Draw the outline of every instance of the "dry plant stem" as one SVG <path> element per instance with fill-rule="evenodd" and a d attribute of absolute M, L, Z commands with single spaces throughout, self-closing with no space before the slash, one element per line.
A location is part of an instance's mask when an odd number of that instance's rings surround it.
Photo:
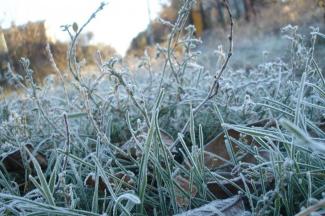
<path fill-rule="evenodd" d="M 126 157 L 128 157 L 127 153 L 126 153 L 118 147 L 115 145 L 111 144 L 110 140 L 109 139 L 106 134 L 101 131 L 100 128 L 100 127 L 95 120 L 90 108 L 88 94 L 84 95 L 85 104 L 86 106 L 86 110 L 88 117 L 96 131 L 99 137 L 108 145 L 113 149 L 115 150 L 122 155 Z M 114 154 L 111 155 L 114 156 Z"/>
<path fill-rule="evenodd" d="M 322 200 L 321 200 L 317 203 L 316 204 L 309 207 L 300 212 L 301 213 L 296 214 L 296 216 L 307 216 L 323 207 L 325 207 L 325 199 L 324 199 Z"/>
<path fill-rule="evenodd" d="M 49 124 L 53 129 L 61 135 L 64 135 L 64 133 L 56 127 L 56 126 L 48 117 L 48 116 L 44 110 L 42 106 L 39 98 L 34 96 L 35 98 L 35 100 L 37 104 L 38 108 L 40 111 L 43 117 Z"/>
<path fill-rule="evenodd" d="M 45 49 L 49 58 L 49 60 L 51 64 L 51 65 L 55 71 L 59 76 L 61 80 L 64 91 L 65 93 L 66 101 L 69 105 L 69 102 L 67 90 L 66 88 L 64 79 L 62 73 L 59 68 L 58 68 L 53 55 L 50 48 L 50 44 L 48 43 L 47 42 L 46 48 L 47 49 Z"/>
<path fill-rule="evenodd" d="M 165 63 L 164 64 L 162 73 L 160 81 L 157 95 L 159 94 L 161 87 L 162 89 L 163 82 L 165 75 L 166 69 L 168 64 L 168 60 L 166 59 L 165 58 Z"/>
<path fill-rule="evenodd" d="M 63 166 L 63 172 L 66 169 L 69 155 L 70 149 L 70 134 L 69 127 L 67 119 L 67 115 L 65 114 L 63 115 L 64 119 L 64 122 L 66 130 L 66 153 Z"/>
<path fill-rule="evenodd" d="M 31 82 L 32 94 L 32 96 L 37 105 L 37 106 L 43 117 L 56 132 L 63 136 L 64 136 L 64 133 L 59 129 L 56 126 L 48 117 L 48 116 L 43 108 L 43 107 L 37 93 L 37 87 L 33 79 L 32 75 L 31 74 L 29 78 Z M 26 73 L 29 74 L 29 60 L 26 61 L 22 59 L 21 63 Z M 20 81 L 19 83 L 23 86 L 24 86 L 28 93 L 28 88 L 23 84 Z"/>
<path fill-rule="evenodd" d="M 92 102 L 98 107 L 98 105 L 92 95 L 92 91 L 88 86 L 83 83 L 82 82 L 80 75 L 80 67 L 78 64 L 76 57 L 76 49 L 77 41 L 81 33 L 84 29 L 96 16 L 106 5 L 107 4 L 102 2 L 95 12 L 91 15 L 88 19 L 74 35 L 70 32 L 69 27 L 68 25 L 64 26 L 64 31 L 67 31 L 69 35 L 71 40 L 71 44 L 68 53 L 68 64 L 69 70 L 71 73 L 74 79 L 78 82 L 80 86 L 85 88 L 88 92 L 88 95 Z"/>
<path fill-rule="evenodd" d="M 224 0 L 224 4 L 225 6 L 230 19 L 230 33 L 228 38 L 229 40 L 229 45 L 227 57 L 225 61 L 217 75 L 216 75 L 214 80 L 207 95 L 203 101 L 193 109 L 193 115 L 196 115 L 197 112 L 212 98 L 217 95 L 219 88 L 219 81 L 227 66 L 232 55 L 233 51 L 233 17 L 231 12 L 230 9 L 228 0 Z M 184 126 L 180 133 L 183 134 L 185 133 L 190 122 L 190 120 L 188 120 Z M 170 150 L 174 149 L 179 142 L 179 138 L 178 137 L 172 145 L 171 144 Z"/>
<path fill-rule="evenodd" d="M 65 155 L 62 168 L 61 173 L 63 173 L 65 176 L 64 171 L 66 170 L 69 156 L 70 150 L 70 132 L 67 119 L 67 115 L 65 114 L 63 115 L 64 121 L 66 132 L 66 144 Z M 61 181 L 58 181 L 58 183 L 55 188 L 55 192 L 56 191 L 60 188 L 61 184 Z"/>
<path fill-rule="evenodd" d="M 73 76 L 76 81 L 83 87 L 87 90 L 87 95 L 91 100 L 95 104 L 97 105 L 96 101 L 92 98 L 92 93 L 94 89 L 90 89 L 86 86 L 82 84 L 78 73 L 78 70 L 75 51 L 78 37 L 86 26 L 95 18 L 96 14 L 102 10 L 106 4 L 105 3 L 101 3 L 101 4 L 98 8 L 89 18 L 82 26 L 77 32 L 75 36 L 73 36 L 69 30 L 68 26 L 65 27 L 65 29 L 69 34 L 72 40 L 71 45 L 69 51 L 69 59 L 68 63 L 69 65 L 69 69 Z M 148 127 L 150 126 L 149 122 L 149 118 L 145 108 L 141 107 L 141 105 L 136 100 L 132 91 L 127 85 L 121 75 L 114 70 L 114 69 L 109 66 L 108 65 L 108 69 L 112 75 L 116 77 L 122 86 L 126 89 L 127 93 L 130 97 L 135 106 L 139 109 L 141 113 L 144 117 L 147 125 Z M 98 63 L 101 63 L 101 57 L 98 53 L 97 56 Z M 105 64 L 103 65 L 102 65 L 101 69 L 104 68 Z"/>
<path fill-rule="evenodd" d="M 169 64 L 171 68 L 172 73 L 174 76 L 178 85 L 180 86 L 181 84 L 177 73 L 176 70 L 173 65 L 172 59 L 173 53 L 178 41 L 180 32 L 181 32 L 184 27 L 190 11 L 188 10 L 186 10 L 186 11 L 180 14 L 177 19 L 175 24 L 168 41 L 167 50 L 167 61 Z M 192 5 L 193 1 L 191 0 L 186 1 L 186 2 L 181 10 L 185 10 L 185 8 L 189 8 L 190 5 Z M 164 70 L 166 69 L 165 67 Z"/>
<path fill-rule="evenodd" d="M 105 3 L 101 3 L 97 10 L 92 14 L 89 18 L 81 27 L 77 32 L 75 36 L 72 36 L 72 35 L 68 29 L 69 28 L 66 28 L 72 40 L 70 49 L 69 50 L 69 60 L 68 62 L 69 68 L 72 74 L 77 81 L 80 81 L 80 79 L 77 73 L 77 67 L 76 69 L 77 62 L 75 52 L 77 41 L 77 40 L 79 36 L 83 30 L 96 16 L 96 14 L 102 10 L 106 4 Z"/>

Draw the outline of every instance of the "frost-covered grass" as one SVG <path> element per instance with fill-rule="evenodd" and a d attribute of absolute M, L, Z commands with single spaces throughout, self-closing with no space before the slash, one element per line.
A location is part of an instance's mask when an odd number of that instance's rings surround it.
<path fill-rule="evenodd" d="M 2 100 L 0 106 L 0 150 L 3 157 L 13 150 L 20 149 L 26 171 L 22 174 L 9 173 L 2 167 L 0 174 L 0 215 L 170 215 L 201 206 L 218 198 L 207 189 L 207 182 L 239 177 L 246 180 L 253 186 L 240 187 L 234 183 L 247 202 L 247 210 L 257 215 L 293 215 L 305 208 L 301 215 L 308 215 L 308 208 L 318 211 L 317 205 L 324 203 L 325 181 L 325 133 L 322 129 L 325 97 L 325 80 L 314 58 L 314 47 L 316 39 L 322 39 L 323 35 L 314 29 L 309 39 L 299 35 L 296 27 L 288 26 L 282 30 L 291 46 L 289 62 L 279 60 L 259 65 L 249 70 L 233 70 L 227 67 L 218 81 L 219 88 L 212 89 L 212 96 L 207 98 L 212 86 L 225 63 L 228 54 L 218 49 L 215 70 L 206 70 L 204 65 L 200 64 L 200 53 L 195 50 L 200 41 L 193 37 L 193 27 L 185 27 L 185 35 L 178 39 L 178 34 L 184 25 L 192 0 L 185 0 L 175 25 L 171 24 L 170 40 L 166 48 L 157 48 L 161 61 L 165 63 L 160 71 L 150 71 L 150 56 L 143 57 L 141 64 L 147 73 L 135 74 L 122 65 L 118 59 L 103 59 L 97 53 L 98 73 L 91 76 L 80 76 L 81 63 L 76 61 L 74 53 L 76 39 L 83 27 L 72 32 L 67 28 L 72 40 L 70 51 L 69 68 L 73 80 L 62 79 L 59 85 L 48 84 L 40 88 L 33 81 L 28 59 L 21 60 L 26 72 L 26 84 L 13 77 L 26 93 L 18 96 L 12 95 Z M 222 168 L 210 170 L 205 167 L 203 145 L 218 133 L 231 128 L 253 137 L 257 145 L 250 145 L 243 139 L 226 141 L 239 147 L 240 151 L 236 153 L 229 151 L 232 170 L 226 174 Z M 43 171 L 34 156 L 23 146 L 30 142 L 37 151 L 44 153 L 48 161 L 48 167 Z M 277 126 L 268 128 L 252 128 L 245 125 L 262 119 L 274 119 Z M 176 58 L 173 53 L 174 43 L 184 47 L 183 58 Z M 242 154 L 253 154 L 257 162 L 241 162 Z M 268 157 L 259 156 L 260 151 L 267 152 Z M 34 166 L 29 166 L 28 158 Z"/>

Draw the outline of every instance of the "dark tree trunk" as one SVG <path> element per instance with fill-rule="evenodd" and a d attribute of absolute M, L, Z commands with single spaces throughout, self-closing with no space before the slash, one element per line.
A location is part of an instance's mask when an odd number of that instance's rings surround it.
<path fill-rule="evenodd" d="M 219 22 L 221 23 L 224 28 L 225 25 L 225 21 L 223 7 L 223 2 L 222 4 L 221 0 L 217 0 L 217 4 L 218 18 Z"/>
<path fill-rule="evenodd" d="M 255 16 L 254 17 L 256 16 L 256 12 L 254 8 L 254 6 L 252 0 L 244 0 L 245 13 L 245 17 L 246 21 L 250 21 L 251 20 L 251 16 Z"/>

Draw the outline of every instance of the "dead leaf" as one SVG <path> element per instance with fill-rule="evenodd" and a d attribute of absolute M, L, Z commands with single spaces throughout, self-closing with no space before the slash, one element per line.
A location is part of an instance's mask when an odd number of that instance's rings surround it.
<path fill-rule="evenodd" d="M 244 184 L 243 180 L 239 177 L 236 178 L 227 180 L 217 181 L 213 181 L 208 183 L 207 186 L 210 191 L 219 199 L 224 199 L 237 194 L 239 190 L 239 188 L 244 189 Z M 251 189 L 251 184 L 250 182 L 246 182 L 246 183 Z M 234 186 L 237 185 L 238 187 Z"/>
<path fill-rule="evenodd" d="M 19 174 L 23 174 L 25 172 L 25 168 L 22 157 L 20 148 L 10 153 L 3 158 L 2 161 L 3 164 L 7 171 Z M 47 168 L 48 164 L 46 157 L 41 153 L 37 151 L 35 153 L 33 146 L 30 144 L 26 144 L 27 149 L 32 153 L 38 162 L 42 169 L 43 170 L 45 170 Z M 30 162 L 29 164 L 32 169 L 33 169 L 33 165 L 31 161 Z M 26 152 L 26 157 L 28 157 L 27 154 Z"/>
<path fill-rule="evenodd" d="M 112 186 L 120 184 L 121 181 L 129 185 L 134 185 L 133 179 L 131 177 L 132 174 L 126 174 L 123 172 L 117 172 L 119 173 L 115 173 L 114 176 L 115 178 L 109 178 L 109 181 Z M 90 173 L 85 179 L 84 183 L 87 187 L 91 188 L 95 188 L 96 179 L 94 173 Z M 104 192 L 107 187 L 106 183 L 104 181 L 101 176 L 99 176 L 99 180 L 98 187 L 99 191 Z M 119 179 L 120 180 L 116 180 L 116 178 Z M 125 187 L 125 184 L 124 185 Z"/>
<path fill-rule="evenodd" d="M 174 140 L 171 135 L 166 132 L 162 130 L 160 130 L 160 132 L 163 143 L 164 144 L 167 146 L 171 146 L 174 142 Z"/>
<path fill-rule="evenodd" d="M 237 177 L 232 179 L 227 180 L 213 181 L 207 183 L 207 186 L 210 191 L 211 192 L 219 199 L 224 199 L 230 197 L 234 195 L 237 195 L 240 190 L 241 189 L 245 190 L 245 185 L 242 178 L 241 177 Z M 245 182 L 249 189 L 253 191 L 253 188 L 260 188 L 261 184 L 258 182 L 251 180 L 246 179 Z M 266 178 L 266 182 L 270 185 L 274 184 L 274 177 L 270 175 Z"/>
<path fill-rule="evenodd" d="M 85 178 L 84 185 L 85 185 L 90 188 L 95 188 L 95 186 L 96 178 L 94 173 L 87 175 L 86 180 Z M 102 192 L 104 192 L 106 188 L 106 185 L 103 180 L 101 176 L 99 176 L 98 190 Z"/>
<path fill-rule="evenodd" d="M 179 185 L 182 189 L 188 193 L 190 192 L 191 193 L 191 197 L 195 197 L 198 191 L 196 186 L 192 184 L 186 179 L 180 176 L 176 176 L 175 180 Z M 182 193 L 177 187 L 176 189 L 176 203 L 177 203 L 179 207 L 187 207 L 189 204 L 189 200 L 187 196 Z"/>
<path fill-rule="evenodd" d="M 209 152 L 204 154 L 208 156 L 204 158 L 205 163 L 210 170 L 214 169 L 226 163 L 224 162 L 230 160 L 229 154 L 228 154 L 225 142 L 225 133 L 222 132 L 215 138 L 207 144 L 204 147 L 205 152 Z M 234 138 L 235 139 L 239 139 L 240 137 L 240 133 L 232 129 L 231 129 L 227 131 L 229 136 Z M 232 145 L 235 153 L 236 152 L 238 151 L 238 147 L 236 145 Z M 215 156 L 212 155 L 214 154 Z"/>
<path fill-rule="evenodd" d="M 217 168 L 223 165 L 230 160 L 229 154 L 228 154 L 225 142 L 226 137 L 224 132 L 222 132 L 207 144 L 204 146 L 205 154 L 204 160 L 206 167 L 212 170 Z M 227 129 L 228 136 L 234 139 L 242 141 L 249 145 L 259 146 L 253 139 L 251 136 L 242 134 L 238 131 L 231 129 Z M 247 125 L 247 127 L 271 127 L 275 125 L 274 120 L 266 119 Z M 241 161 L 249 163 L 256 163 L 255 155 L 247 154 Z M 237 145 L 232 143 L 232 147 L 235 153 L 237 153 L 239 149 Z M 261 151 L 261 156 L 268 158 L 268 153 L 264 151 Z"/>

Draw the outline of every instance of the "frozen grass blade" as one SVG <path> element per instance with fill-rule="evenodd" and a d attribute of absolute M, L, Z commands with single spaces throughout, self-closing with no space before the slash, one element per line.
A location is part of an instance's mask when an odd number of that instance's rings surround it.
<path fill-rule="evenodd" d="M 16 195 L 20 195 L 16 192 L 18 191 L 13 190 L 13 188 L 10 182 L 7 178 L 3 173 L 1 169 L 0 171 L 0 185 L 5 189 L 9 191 L 10 191 L 11 194 Z"/>
<path fill-rule="evenodd" d="M 137 205 L 141 203 L 140 199 L 136 195 L 129 193 L 125 193 L 127 194 L 123 194 L 118 197 L 115 204 L 114 205 L 113 212 L 113 216 L 116 216 L 117 214 L 117 207 L 119 203 L 123 200 L 127 200 L 126 210 L 128 211 L 126 215 L 126 213 L 121 214 L 124 216 L 127 215 L 131 215 L 131 211 L 135 204 L 136 205 Z"/>
<path fill-rule="evenodd" d="M 306 76 L 307 76 L 306 73 L 303 73 L 300 84 L 300 87 L 297 93 L 298 95 L 298 97 L 295 112 L 294 116 L 295 116 L 294 120 L 294 124 L 298 125 L 302 122 L 300 122 L 301 117 L 300 115 L 301 109 L 304 109 L 301 106 L 303 100 L 305 88 Z M 292 150 L 293 152 L 293 149 Z"/>
<path fill-rule="evenodd" d="M 155 128 L 155 124 L 156 116 L 159 112 L 160 103 L 161 103 L 163 96 L 163 91 L 161 91 L 156 101 L 156 103 L 153 109 L 152 118 L 150 125 L 150 126 L 146 140 L 144 146 L 144 152 L 142 152 L 142 156 L 139 169 L 139 175 L 137 185 L 138 183 L 138 195 L 141 201 L 141 203 L 139 211 L 142 213 L 144 212 L 144 200 L 145 192 L 147 185 L 147 172 L 149 160 L 149 155 L 152 150 L 151 147 L 154 138 Z"/>
<path fill-rule="evenodd" d="M 97 213 L 98 213 L 98 202 L 99 200 L 98 201 L 99 196 L 98 198 L 99 181 L 99 176 L 98 171 L 96 168 L 95 177 L 95 186 L 93 195 L 92 204 L 92 212 Z"/>
<path fill-rule="evenodd" d="M 292 123 L 284 119 L 282 121 L 281 119 L 281 124 L 295 136 L 293 137 L 296 137 L 298 142 L 294 144 L 298 145 L 296 146 L 300 146 L 304 147 L 305 144 L 310 145 L 306 147 L 312 148 L 314 151 L 318 151 L 325 152 L 325 146 L 323 143 L 319 143 L 311 139 L 309 135 L 308 135 L 303 131 Z"/>
<path fill-rule="evenodd" d="M 195 129 L 194 114 L 193 115 L 192 103 L 190 106 L 190 135 L 193 147 L 194 146 L 196 146 L 196 142 Z"/>
<path fill-rule="evenodd" d="M 28 206 L 24 206 L 27 210 L 34 209 L 38 211 L 43 213 L 44 214 L 42 215 L 51 213 L 55 215 L 56 214 L 66 215 L 71 216 L 77 216 L 84 215 L 95 216 L 99 216 L 101 215 L 90 212 L 81 210 L 73 210 L 65 208 L 50 205 L 28 199 L 23 197 L 0 193 L 0 198 L 4 199 L 17 201 L 18 203 L 17 207 L 19 208 L 19 203 L 28 204 L 30 204 Z"/>
<path fill-rule="evenodd" d="M 164 170 L 160 169 L 160 165 L 156 167 L 157 173 L 157 183 L 161 186 L 158 186 L 159 199 L 160 199 L 164 206 L 163 205 L 162 210 L 166 215 L 168 209 L 166 205 L 166 201 L 164 197 L 162 183 L 164 182 L 167 186 L 167 189 L 170 195 L 171 203 L 174 212 L 178 212 L 178 211 L 175 192 L 173 184 L 172 167 L 171 169 L 172 163 L 171 158 L 173 158 L 172 154 L 171 153 L 167 147 L 163 142 L 158 122 L 158 115 L 156 115 L 156 118 L 155 125 L 158 137 L 158 140 L 161 148 L 163 161 L 166 165 L 166 172 L 167 178 L 162 175 L 161 175 Z M 160 149 L 159 149 L 157 145 L 155 149 L 156 153 L 156 157 L 158 158 Z"/>
<path fill-rule="evenodd" d="M 42 193 L 42 194 L 49 204 L 55 206 L 55 200 L 52 193 L 50 188 L 48 184 L 41 168 L 37 160 L 36 159 L 24 145 L 24 149 L 28 154 L 32 162 L 37 174 L 40 184 L 38 184 L 36 180 L 31 176 L 30 177 L 30 178 L 35 185 Z"/>
<path fill-rule="evenodd" d="M 227 142 L 225 142 L 227 151 L 232 163 L 235 164 L 237 164 L 238 163 L 236 159 L 232 144 L 230 137 L 227 130 L 224 127 L 224 123 L 225 123 L 223 119 L 220 111 L 216 103 L 214 103 L 214 108 L 220 122 L 224 132 L 227 140 L 229 141 Z"/>
<path fill-rule="evenodd" d="M 55 186 L 57 179 L 58 172 L 59 170 L 59 166 L 61 162 L 61 158 L 60 156 L 56 156 L 58 157 L 56 161 L 53 169 L 50 176 L 49 184 L 49 188 L 52 194 L 54 194 L 55 190 Z"/>

